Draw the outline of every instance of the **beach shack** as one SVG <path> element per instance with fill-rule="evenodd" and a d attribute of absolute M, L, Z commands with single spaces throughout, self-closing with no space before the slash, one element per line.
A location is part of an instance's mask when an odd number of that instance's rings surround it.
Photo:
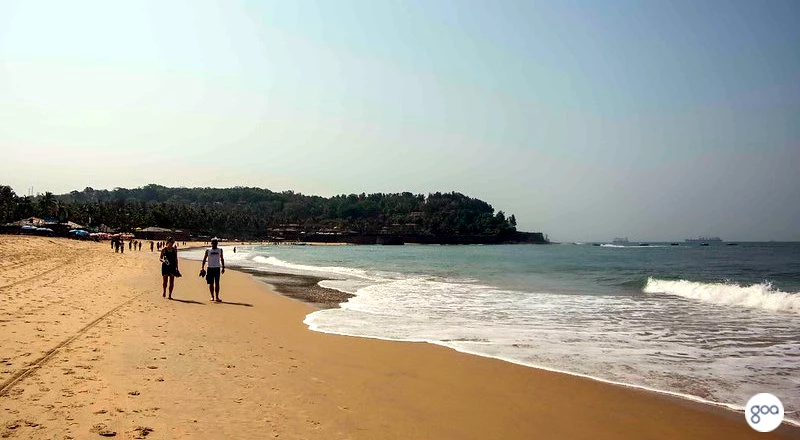
<path fill-rule="evenodd" d="M 165 240 L 171 236 L 177 241 L 185 241 L 189 240 L 189 234 L 184 231 L 176 229 L 171 229 L 152 226 L 143 229 L 134 231 L 134 235 L 137 239 L 159 241 Z"/>
<path fill-rule="evenodd" d="M 37 217 L 31 217 L 23 219 L 2 225 L 2 232 L 10 234 L 18 234 L 22 233 L 27 234 L 31 234 L 36 233 L 37 229 L 44 228 L 45 220 Z"/>

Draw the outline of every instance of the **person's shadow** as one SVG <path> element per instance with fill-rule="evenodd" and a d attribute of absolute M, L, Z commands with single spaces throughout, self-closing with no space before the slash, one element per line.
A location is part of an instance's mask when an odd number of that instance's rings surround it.
<path fill-rule="evenodd" d="M 249 307 L 253 307 L 253 305 L 249 303 L 247 303 L 233 302 L 229 301 L 222 300 L 216 303 L 223 304 L 233 305 L 240 306 Z"/>
<path fill-rule="evenodd" d="M 183 303 L 205 305 L 204 303 L 194 300 L 189 300 L 173 298 L 172 297 L 171 301 L 175 301 Z"/>

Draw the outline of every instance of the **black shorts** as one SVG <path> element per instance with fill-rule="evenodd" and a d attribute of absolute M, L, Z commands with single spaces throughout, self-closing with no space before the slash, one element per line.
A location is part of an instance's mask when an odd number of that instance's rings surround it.
<path fill-rule="evenodd" d="M 162 264 L 161 270 L 162 276 L 167 276 L 171 275 L 174 276 L 175 274 L 175 267 L 171 265 L 168 265 Z"/>
<path fill-rule="evenodd" d="M 213 284 L 215 283 L 219 284 L 220 278 L 220 272 L 221 268 L 217 267 L 215 268 L 208 268 L 206 274 L 206 280 L 208 284 Z"/>

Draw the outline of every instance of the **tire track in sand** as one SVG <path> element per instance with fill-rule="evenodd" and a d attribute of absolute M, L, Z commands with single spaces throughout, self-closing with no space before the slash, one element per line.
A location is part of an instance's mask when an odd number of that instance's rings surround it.
<path fill-rule="evenodd" d="M 16 372 L 8 379 L 0 385 L 0 397 L 5 397 L 11 389 L 15 385 L 43 366 L 62 348 L 68 345 L 104 319 L 112 314 L 124 306 L 132 302 L 141 296 L 135 295 L 87 324 L 69 337 L 58 344 L 53 348 L 44 353 L 43 355 L 30 363 L 25 367 Z"/>
<path fill-rule="evenodd" d="M 39 272 L 32 276 L 17 280 L 7 284 L 0 286 L 0 290 L 6 289 L 13 286 L 29 281 L 34 280 L 44 275 L 62 268 L 68 265 L 69 262 L 72 261 L 72 257 L 64 260 L 59 264 L 55 267 L 46 270 L 42 272 Z"/>

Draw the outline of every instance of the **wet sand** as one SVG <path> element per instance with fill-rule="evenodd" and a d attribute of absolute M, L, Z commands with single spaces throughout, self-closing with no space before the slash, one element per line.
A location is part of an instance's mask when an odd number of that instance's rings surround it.
<path fill-rule="evenodd" d="M 158 255 L 147 250 L 116 255 L 107 244 L 34 237 L 0 236 L 0 384 L 0 437 L 26 439 L 86 439 L 115 434 L 114 438 L 281 439 L 726 439 L 800 438 L 800 430 L 784 425 L 772 434 L 758 434 L 746 424 L 743 414 L 675 398 L 473 356 L 429 344 L 389 342 L 316 333 L 306 329 L 301 320 L 316 307 L 274 292 L 271 287 L 246 273 L 229 270 L 222 277 L 221 303 L 212 303 L 197 262 L 181 260 L 174 300 L 162 299 Z M 313 291 L 314 279 L 289 283 L 267 278 L 283 290 Z M 311 301 L 324 306 L 335 299 L 312 296 Z"/>

